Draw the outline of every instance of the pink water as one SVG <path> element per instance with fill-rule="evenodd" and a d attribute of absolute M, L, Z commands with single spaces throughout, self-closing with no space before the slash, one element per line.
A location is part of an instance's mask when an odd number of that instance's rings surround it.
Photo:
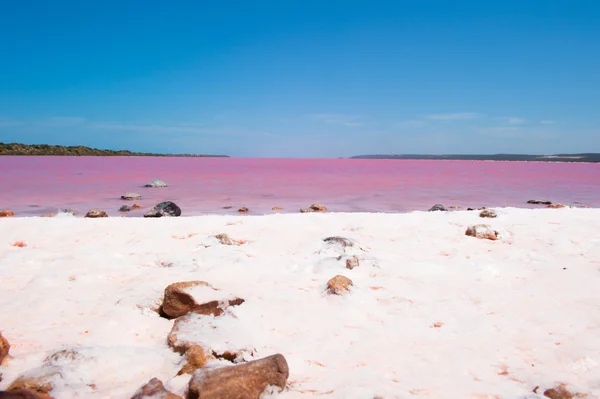
<path fill-rule="evenodd" d="M 0 157 L 0 209 L 10 209 L 20 216 L 42 215 L 63 208 L 72 208 L 82 213 L 92 208 L 102 208 L 112 215 L 119 215 L 118 208 L 127 202 L 119 199 L 126 192 L 139 192 L 144 198 L 140 202 L 146 209 L 163 200 L 172 200 L 181 206 L 184 215 L 235 213 L 239 207 L 246 206 L 255 214 L 271 213 L 272 206 L 282 206 L 285 212 L 294 212 L 315 202 L 322 202 L 333 212 L 401 212 L 427 209 L 435 203 L 465 207 L 529 206 L 525 203 L 528 199 L 547 199 L 556 203 L 571 204 L 582 203 L 592 207 L 600 206 L 600 164 L 570 163 L 389 160 L 189 158 L 128 157 Z M 168 188 L 143 188 L 144 184 L 153 179 L 160 179 L 169 184 Z M 131 211 L 130 216 L 140 216 L 144 210 Z"/>

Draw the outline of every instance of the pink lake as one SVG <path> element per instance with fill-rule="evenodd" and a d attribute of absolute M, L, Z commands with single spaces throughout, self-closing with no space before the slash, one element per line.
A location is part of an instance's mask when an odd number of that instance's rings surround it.
<path fill-rule="evenodd" d="M 190 158 L 160 157 L 18 157 L 0 156 L 0 209 L 11 209 L 19 216 L 35 216 L 70 207 L 83 214 L 92 208 L 105 209 L 109 215 L 120 215 L 118 208 L 129 201 L 119 199 L 126 192 L 136 192 L 144 196 L 139 202 L 145 209 L 130 212 L 129 216 L 141 216 L 144 210 L 163 200 L 172 200 L 181 207 L 184 215 L 218 214 L 233 213 L 241 206 L 249 207 L 252 214 L 272 213 L 271 207 L 282 206 L 285 212 L 294 212 L 315 202 L 324 203 L 332 212 L 402 212 L 427 209 L 436 203 L 464 207 L 527 207 L 526 201 L 530 199 L 545 199 L 558 203 L 600 207 L 600 164 L 584 163 L 401 160 Z M 162 179 L 170 187 L 149 189 L 142 186 L 153 179 Z"/>

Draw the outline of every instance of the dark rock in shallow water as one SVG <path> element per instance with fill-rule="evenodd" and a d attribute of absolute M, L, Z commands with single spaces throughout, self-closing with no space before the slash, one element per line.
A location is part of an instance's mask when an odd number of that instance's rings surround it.
<path fill-rule="evenodd" d="M 428 210 L 430 211 L 428 212 L 437 211 L 447 211 L 447 209 L 441 204 L 436 204 Z"/>
<path fill-rule="evenodd" d="M 167 186 L 167 184 L 161 180 L 155 179 L 145 185 L 145 187 L 154 188 L 168 187 Z"/>
<path fill-rule="evenodd" d="M 177 217 L 181 215 L 181 208 L 174 203 L 170 201 L 166 201 L 158 204 L 153 208 L 145 213 L 143 217 Z"/>
<path fill-rule="evenodd" d="M 551 205 L 552 203 L 551 201 L 545 200 L 528 200 L 527 203 L 530 204 L 536 204 L 547 205 Z"/>
<path fill-rule="evenodd" d="M 119 208 L 120 213 L 121 212 L 127 212 L 131 211 L 132 207 L 131 207 L 127 205 L 124 205 Z"/>

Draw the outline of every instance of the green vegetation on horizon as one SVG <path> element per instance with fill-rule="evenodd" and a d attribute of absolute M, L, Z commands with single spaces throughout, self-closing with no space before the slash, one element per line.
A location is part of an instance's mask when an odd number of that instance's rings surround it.
<path fill-rule="evenodd" d="M 64 146 L 58 145 L 36 144 L 31 145 L 16 143 L 4 143 L 0 142 L 0 156 L 4 155 L 17 156 L 151 156 L 174 157 L 228 157 L 225 155 L 208 155 L 186 154 L 160 154 L 133 152 L 126 150 L 106 150 L 96 149 L 84 146 Z"/>

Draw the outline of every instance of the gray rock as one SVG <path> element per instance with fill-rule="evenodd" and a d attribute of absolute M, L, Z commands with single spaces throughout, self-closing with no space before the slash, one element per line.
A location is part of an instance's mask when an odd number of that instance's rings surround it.
<path fill-rule="evenodd" d="M 136 193 L 129 192 L 121 196 L 121 199 L 126 200 L 138 200 L 142 199 L 142 196 L 140 194 Z"/>
<path fill-rule="evenodd" d="M 145 213 L 143 217 L 179 217 L 181 214 L 181 208 L 174 203 L 170 201 L 166 201 L 158 204 L 153 208 Z"/>
<path fill-rule="evenodd" d="M 480 212 L 479 216 L 483 218 L 496 218 L 497 216 L 497 214 L 495 210 L 491 209 L 485 209 Z"/>
<path fill-rule="evenodd" d="M 167 187 L 167 184 L 161 180 L 155 179 L 145 185 L 145 187 L 154 188 L 158 188 Z"/>
<path fill-rule="evenodd" d="M 436 204 L 428 210 L 430 211 L 428 212 L 437 211 L 447 211 L 447 209 L 441 204 Z"/>
<path fill-rule="evenodd" d="M 132 207 L 131 207 L 127 205 L 124 205 L 119 208 L 120 213 L 121 212 L 128 212 L 132 210 Z"/>
<path fill-rule="evenodd" d="M 103 218 L 108 217 L 107 213 L 105 211 L 97 209 L 91 209 L 93 210 L 89 210 L 85 216 L 87 218 Z"/>
<path fill-rule="evenodd" d="M 551 205 L 552 203 L 551 201 L 545 200 L 528 200 L 527 203 L 530 204 L 536 204 L 547 205 Z"/>

